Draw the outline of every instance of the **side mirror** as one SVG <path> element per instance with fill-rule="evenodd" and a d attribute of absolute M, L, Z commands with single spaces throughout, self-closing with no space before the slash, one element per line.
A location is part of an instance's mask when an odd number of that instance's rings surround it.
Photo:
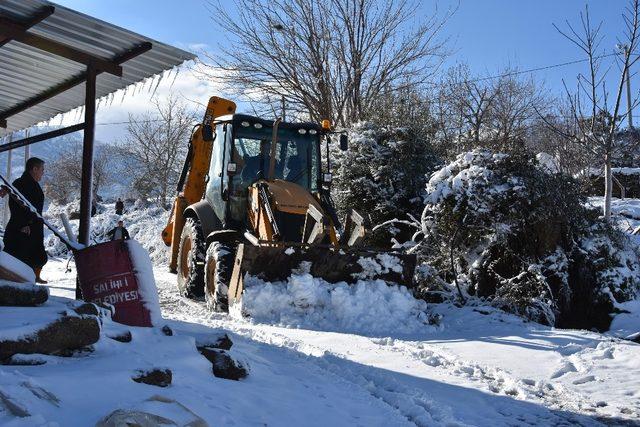
<path fill-rule="evenodd" d="M 343 151 L 347 151 L 348 149 L 348 138 L 346 134 L 341 134 L 339 140 L 340 146 L 340 150 Z"/>
<path fill-rule="evenodd" d="M 209 124 L 204 124 L 202 128 L 202 136 L 204 141 L 211 141 L 214 139 L 213 134 L 213 129 L 211 125 Z"/>

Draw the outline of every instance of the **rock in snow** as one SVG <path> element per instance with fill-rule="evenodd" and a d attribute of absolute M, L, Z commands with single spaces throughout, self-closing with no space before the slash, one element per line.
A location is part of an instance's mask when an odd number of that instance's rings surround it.
<path fill-rule="evenodd" d="M 239 380 L 248 377 L 248 367 L 242 362 L 236 360 L 225 350 L 208 347 L 199 348 L 200 353 L 211 362 L 214 376 L 225 379 L 234 380 Z"/>
<path fill-rule="evenodd" d="M 12 339 L 0 340 L 0 360 L 5 360 L 16 354 L 31 354 L 35 353 L 46 354 L 56 354 L 70 350 L 81 349 L 97 342 L 100 337 L 100 325 L 98 319 L 93 316 L 62 316 L 44 327 L 18 339 Z M 29 319 L 29 314 L 25 310 L 24 317 Z"/>
<path fill-rule="evenodd" d="M 119 409 L 111 413 L 96 424 L 96 427 L 123 427 L 127 426 L 146 427 L 169 426 L 194 427 L 208 427 L 207 423 L 184 405 L 172 399 L 157 395 L 152 396 L 152 397 L 130 409 Z"/>
<path fill-rule="evenodd" d="M 162 368 L 154 368 L 150 370 L 138 370 L 132 378 L 133 381 L 140 383 L 162 387 L 166 387 L 170 385 L 172 381 L 172 372 L 170 369 Z"/>
<path fill-rule="evenodd" d="M 45 303 L 48 299 L 49 295 L 49 291 L 47 287 L 30 284 L 15 283 L 4 281 L 0 281 L 0 306 L 36 306 Z"/>

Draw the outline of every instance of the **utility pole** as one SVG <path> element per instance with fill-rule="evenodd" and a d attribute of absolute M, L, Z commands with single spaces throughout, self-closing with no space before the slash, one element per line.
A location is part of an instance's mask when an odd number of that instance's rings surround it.
<path fill-rule="evenodd" d="M 630 74 L 630 69 L 626 69 L 626 82 L 627 96 L 628 118 L 628 123 L 629 129 L 633 129 L 633 123 L 632 106 L 631 91 Z M 627 45 L 624 46 L 625 58 L 626 58 L 628 54 L 628 49 L 629 49 Z"/>

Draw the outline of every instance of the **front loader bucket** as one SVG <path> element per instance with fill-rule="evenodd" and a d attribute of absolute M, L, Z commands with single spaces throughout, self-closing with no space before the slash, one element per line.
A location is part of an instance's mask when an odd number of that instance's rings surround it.
<path fill-rule="evenodd" d="M 267 281 L 285 281 L 294 271 L 305 269 L 313 276 L 331 283 L 341 282 L 354 283 L 360 279 L 366 280 L 379 279 L 412 288 L 416 260 L 416 256 L 395 252 L 385 252 L 348 248 L 339 248 L 328 246 L 280 245 L 263 245 L 257 246 L 240 244 L 237 251 L 229 291 L 229 302 L 232 303 L 240 299 L 243 289 L 243 278 L 247 273 Z"/>

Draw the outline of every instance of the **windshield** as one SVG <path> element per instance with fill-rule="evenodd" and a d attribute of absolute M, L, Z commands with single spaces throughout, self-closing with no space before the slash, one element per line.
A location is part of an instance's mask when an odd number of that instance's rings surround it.
<path fill-rule="evenodd" d="M 275 155 L 275 165 L 274 178 L 293 182 L 313 192 L 317 191 L 319 167 L 318 143 L 319 135 L 310 133 L 308 129 L 304 129 L 302 134 L 299 129 L 279 128 Z M 268 179 L 272 133 L 272 128 L 263 127 L 258 129 L 253 126 L 235 126 L 234 160 L 237 164 L 240 178 L 238 190 L 244 189 L 257 180 L 263 178 Z"/>

